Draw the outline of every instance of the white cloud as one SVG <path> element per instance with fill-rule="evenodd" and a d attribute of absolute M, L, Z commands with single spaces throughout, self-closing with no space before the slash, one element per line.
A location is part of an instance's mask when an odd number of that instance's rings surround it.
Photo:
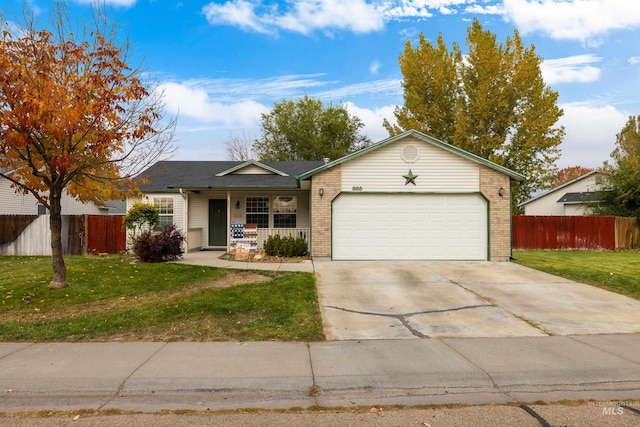
<path fill-rule="evenodd" d="M 383 19 L 377 8 L 364 0 L 352 0 L 348 1 L 338 0 L 299 0 L 293 3 L 293 10 L 272 19 L 274 23 L 278 28 L 306 34 L 319 29 L 336 29 L 347 30 L 357 33 L 366 33 L 382 29 L 384 25 Z"/>
<path fill-rule="evenodd" d="M 4 31 L 4 30 L 8 31 L 11 36 L 16 38 L 20 38 L 24 36 L 25 36 L 25 28 L 16 23 L 12 21 L 6 21 L 1 27 L 0 29 Z"/>
<path fill-rule="evenodd" d="M 400 5 L 402 6 L 390 7 L 384 11 L 384 16 L 388 19 L 394 20 L 409 18 L 428 18 L 434 15 L 425 7 L 418 7 L 411 5 Z"/>
<path fill-rule="evenodd" d="M 206 123 L 219 123 L 229 127 L 252 127 L 259 121 L 261 113 L 267 112 L 269 108 L 260 103 L 249 99 L 226 103 L 212 101 L 207 91 L 203 88 L 186 83 L 167 82 L 159 85 L 159 90 L 163 91 L 166 109 L 173 114 L 179 114 L 180 118 L 184 117 Z"/>
<path fill-rule="evenodd" d="M 127 7 L 133 6 L 138 1 L 136 0 L 101 0 L 103 1 L 105 5 L 109 5 Z M 95 0 L 72 0 L 76 3 L 83 4 L 90 4 L 92 5 L 96 3 Z"/>
<path fill-rule="evenodd" d="M 215 99 L 219 102 L 230 103 L 251 98 L 270 99 L 278 99 L 299 96 L 313 89 L 317 89 L 335 82 L 319 80 L 325 74 L 306 74 L 302 75 L 293 74 L 261 79 L 230 78 L 218 79 L 190 79 L 180 83 L 191 88 L 198 88 L 206 92 L 210 98 Z"/>
<path fill-rule="evenodd" d="M 600 63 L 603 58 L 589 54 L 585 54 L 561 58 L 544 60 L 541 66 L 541 71 L 545 82 L 549 84 L 578 82 L 583 83 L 593 82 L 599 80 L 601 69 L 587 64 Z"/>
<path fill-rule="evenodd" d="M 374 60 L 370 65 L 369 70 L 371 74 L 376 75 L 381 67 L 382 67 L 382 63 L 380 61 L 376 60 Z"/>
<path fill-rule="evenodd" d="M 640 56 L 631 56 L 628 60 L 629 64 L 634 65 L 640 63 Z"/>
<path fill-rule="evenodd" d="M 506 10 L 500 5 L 484 5 L 473 4 L 473 5 L 466 7 L 464 11 L 469 14 L 492 15 L 504 15 Z"/>
<path fill-rule="evenodd" d="M 224 142 L 234 133 L 259 134 L 261 114 L 271 111 L 273 100 L 300 96 L 306 89 L 326 85 L 336 86 L 337 82 L 324 82 L 318 79 L 323 74 L 289 75 L 259 80 L 237 79 L 206 79 L 182 81 L 167 81 L 160 84 L 158 90 L 163 92 L 167 113 L 178 114 L 178 125 L 176 131 L 177 142 L 180 148 L 176 158 L 185 160 L 190 159 L 222 159 L 226 157 Z M 362 95 L 366 96 L 369 101 L 379 95 L 385 96 L 389 93 L 401 94 L 400 80 L 377 80 L 370 82 L 344 86 L 322 92 L 311 92 L 311 96 L 336 104 L 340 99 Z M 387 138 L 388 134 L 382 125 L 385 118 L 395 124 L 394 110 L 396 105 L 388 105 L 377 108 L 363 108 L 352 102 L 345 102 L 348 111 L 362 120 L 364 124 L 363 132 L 374 142 Z"/>
<path fill-rule="evenodd" d="M 345 30 L 357 33 L 365 33 L 381 30 L 384 26 L 383 17 L 378 7 L 364 0 L 352 0 L 348 1 L 334 0 L 298 0 L 285 3 L 288 7 L 281 9 L 277 5 L 271 6 L 265 6 L 261 2 L 244 0 L 230 0 L 222 4 L 210 3 L 202 9 L 209 23 L 215 25 L 220 24 L 236 26 L 246 30 L 268 33 L 284 30 L 306 34 L 319 30 Z"/>
<path fill-rule="evenodd" d="M 242 0 L 233 0 L 220 5 L 216 3 L 211 3 L 203 7 L 202 11 L 210 24 L 214 25 L 221 24 L 236 26 L 245 30 L 251 30 L 263 33 L 271 31 L 263 25 L 260 18 L 256 15 L 254 4 L 248 1 Z"/>
<path fill-rule="evenodd" d="M 397 123 L 393 114 L 395 106 L 391 105 L 381 107 L 373 109 L 359 107 L 350 101 L 344 104 L 351 115 L 357 116 L 364 124 L 363 133 L 367 135 L 374 143 L 390 137 L 388 133 L 382 124 L 385 118 L 393 124 Z"/>
<path fill-rule="evenodd" d="M 558 166 L 562 167 L 576 165 L 593 168 L 601 166 L 603 162 L 609 159 L 611 153 L 615 147 L 616 134 L 620 132 L 627 120 L 628 115 L 611 105 L 598 106 L 587 103 L 569 103 L 558 105 L 564 110 L 564 114 L 559 121 L 559 125 L 565 126 L 566 134 L 564 140 L 561 145 L 562 153 Z"/>
<path fill-rule="evenodd" d="M 376 80 L 368 82 L 353 84 L 316 93 L 314 96 L 333 101 L 365 95 L 371 98 L 385 96 L 401 96 L 403 92 L 401 80 L 393 79 L 387 80 Z"/>
<path fill-rule="evenodd" d="M 265 33 L 276 33 L 283 30 L 305 34 L 309 34 L 315 31 L 321 31 L 330 38 L 336 30 L 366 33 L 382 30 L 386 21 L 395 20 L 431 18 L 436 12 L 443 15 L 457 14 L 467 4 L 466 12 L 475 13 L 501 13 L 501 7 L 494 5 L 477 5 L 475 0 L 302 0 L 290 0 L 267 5 L 262 0 L 228 0 L 223 3 L 211 2 L 201 9 L 210 24 L 235 26 L 244 30 Z"/>
<path fill-rule="evenodd" d="M 605 34 L 610 31 L 640 27 L 640 3 L 636 0 L 618 0 L 614 2 L 610 0 L 503 0 L 503 6 L 507 20 L 512 21 L 520 30 L 524 34 L 535 32 L 540 32 L 549 36 L 554 39 L 587 41 Z"/>
<path fill-rule="evenodd" d="M 458 7 L 468 4 L 474 4 L 476 0 L 397 0 L 395 1 L 388 1 L 383 4 L 382 9 L 385 17 L 390 20 L 400 20 L 408 18 L 428 18 L 433 16 L 435 11 L 445 16 L 458 13 Z"/>

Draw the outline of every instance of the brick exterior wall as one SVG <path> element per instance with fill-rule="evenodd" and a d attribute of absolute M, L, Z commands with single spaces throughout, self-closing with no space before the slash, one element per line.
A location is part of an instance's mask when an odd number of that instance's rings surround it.
<path fill-rule="evenodd" d="M 510 178 L 506 175 L 482 165 L 480 167 L 480 189 L 482 194 L 488 199 L 490 216 L 489 221 L 490 232 L 489 236 L 490 240 L 490 257 L 492 261 L 509 261 L 511 253 L 511 230 L 510 191 Z M 501 186 L 505 191 L 504 196 L 500 197 L 498 193 Z"/>
<path fill-rule="evenodd" d="M 327 257 L 331 256 L 331 213 L 332 201 L 341 192 L 341 165 L 337 165 L 312 177 L 311 186 L 311 254 L 314 257 Z M 323 197 L 320 196 L 320 189 L 323 189 Z"/>

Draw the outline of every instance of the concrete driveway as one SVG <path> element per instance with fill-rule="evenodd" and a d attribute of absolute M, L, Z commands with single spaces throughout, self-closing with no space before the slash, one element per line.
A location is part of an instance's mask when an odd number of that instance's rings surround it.
<path fill-rule="evenodd" d="M 330 340 L 437 338 L 454 337 L 498 337 L 630 333 L 640 333 L 640 301 L 510 263 L 485 262 L 373 261 L 314 261 L 325 336 Z"/>

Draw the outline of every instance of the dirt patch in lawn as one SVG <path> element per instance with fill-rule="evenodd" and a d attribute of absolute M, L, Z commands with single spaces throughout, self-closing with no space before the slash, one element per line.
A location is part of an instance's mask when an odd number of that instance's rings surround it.
<path fill-rule="evenodd" d="M 249 271 L 228 271 L 224 277 L 209 282 L 203 283 L 198 286 L 199 289 L 206 288 L 226 288 L 239 285 L 250 284 L 265 283 L 274 279 L 268 276 Z"/>

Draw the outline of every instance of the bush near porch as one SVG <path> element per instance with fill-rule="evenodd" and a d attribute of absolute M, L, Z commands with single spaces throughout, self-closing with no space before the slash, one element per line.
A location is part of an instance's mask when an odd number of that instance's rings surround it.
<path fill-rule="evenodd" d="M 278 234 L 273 236 L 269 236 L 264 244 L 263 249 L 267 256 L 286 257 L 299 257 L 307 255 L 308 248 L 306 241 L 303 237 L 298 237 L 288 236 L 282 237 Z"/>
<path fill-rule="evenodd" d="M 168 263 L 133 263 L 133 257 L 70 256 L 66 258 L 70 287 L 63 290 L 51 290 L 47 288 L 50 272 L 51 257 L 15 257 L 0 257 L 0 337 L 0 341 L 178 341 L 315 341 L 324 339 L 322 329 L 314 277 L 308 273 L 270 272 L 233 270 Z"/>
<path fill-rule="evenodd" d="M 640 300 L 640 252 L 626 251 L 622 252 L 600 251 L 514 251 L 515 262 L 522 265 L 579 282 L 588 284 L 625 295 Z"/>

